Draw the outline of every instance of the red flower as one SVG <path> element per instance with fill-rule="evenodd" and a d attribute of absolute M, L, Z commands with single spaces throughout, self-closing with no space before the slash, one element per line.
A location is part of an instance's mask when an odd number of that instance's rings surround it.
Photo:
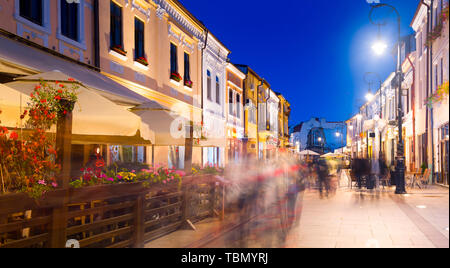
<path fill-rule="evenodd" d="M 39 102 L 44 103 L 48 102 L 47 101 L 46 99 L 43 99 Z"/>
<path fill-rule="evenodd" d="M 57 100 L 61 100 L 61 97 L 60 96 L 56 96 L 55 99 Z"/>
<path fill-rule="evenodd" d="M 68 78 L 68 81 L 75 81 L 75 79 L 73 78 Z"/>
<path fill-rule="evenodd" d="M 62 92 L 62 90 L 60 90 L 56 91 L 61 94 Z"/>
<path fill-rule="evenodd" d="M 11 139 L 15 141 L 18 139 L 18 134 L 17 133 L 13 131 L 12 133 L 11 131 L 10 138 Z"/>

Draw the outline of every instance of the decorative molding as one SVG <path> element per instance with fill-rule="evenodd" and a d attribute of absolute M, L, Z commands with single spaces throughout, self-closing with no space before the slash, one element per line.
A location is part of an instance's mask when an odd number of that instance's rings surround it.
<path fill-rule="evenodd" d="M 205 36 L 203 32 L 203 31 L 198 30 L 185 16 L 181 14 L 172 6 L 166 1 L 168 0 L 153 0 L 158 7 L 159 12 L 158 10 L 160 17 L 166 13 L 172 18 L 180 25 L 189 33 L 191 34 L 199 40 L 205 40 Z"/>
<path fill-rule="evenodd" d="M 148 23 L 150 20 L 150 16 L 151 12 L 149 8 L 147 9 L 142 8 L 139 4 L 137 4 L 135 0 L 132 0 L 131 7 L 132 12 L 135 9 L 139 10 L 142 14 L 146 16 L 147 20 Z"/>
<path fill-rule="evenodd" d="M 157 5 L 156 15 L 161 21 L 163 18 L 167 13 L 167 11 L 159 5 Z"/>
<path fill-rule="evenodd" d="M 48 48 L 49 45 L 48 42 L 49 37 L 47 33 L 39 34 L 31 30 L 26 29 L 21 23 L 17 22 L 17 35 L 23 37 L 24 33 L 26 33 L 30 34 L 32 38 L 39 38 L 43 40 L 43 45 Z"/>
<path fill-rule="evenodd" d="M 110 64 L 110 69 L 114 72 L 121 74 L 125 73 L 124 72 L 124 67 L 118 63 L 117 63 L 113 61 L 111 61 Z"/>
<path fill-rule="evenodd" d="M 81 62 L 85 61 L 84 60 L 84 54 L 82 50 L 76 50 L 72 48 L 65 45 L 64 42 L 60 41 L 59 44 L 59 52 L 63 55 L 65 50 L 69 50 L 70 54 L 78 54 L 80 59 L 78 60 Z"/>
<path fill-rule="evenodd" d="M 146 76 L 144 74 L 137 72 L 135 72 L 135 80 L 143 83 L 146 83 Z"/>
<path fill-rule="evenodd" d="M 168 33 L 169 37 L 172 36 L 175 40 L 179 41 L 176 43 L 178 43 L 177 45 L 188 50 L 189 53 L 194 53 L 195 49 L 194 45 L 191 44 L 186 40 L 187 36 L 182 32 L 179 33 L 179 34 L 174 31 L 171 24 L 169 22 L 168 29 Z"/>

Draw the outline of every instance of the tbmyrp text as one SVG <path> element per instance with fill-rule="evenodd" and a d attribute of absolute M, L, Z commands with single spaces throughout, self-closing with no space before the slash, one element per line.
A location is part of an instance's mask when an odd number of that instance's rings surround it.
<path fill-rule="evenodd" d="M 182 255 L 181 262 L 184 263 L 206 263 L 212 266 L 215 262 L 238 263 L 251 263 L 268 264 L 269 259 L 267 253 L 225 253 L 225 256 L 220 256 L 204 254 L 193 254 L 190 252 L 186 255 Z"/>

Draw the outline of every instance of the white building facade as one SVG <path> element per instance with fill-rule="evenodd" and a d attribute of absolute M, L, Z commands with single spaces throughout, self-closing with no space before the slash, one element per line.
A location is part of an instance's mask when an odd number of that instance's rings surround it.
<path fill-rule="evenodd" d="M 226 142 L 225 132 L 226 126 L 226 116 L 225 112 L 226 102 L 225 96 L 226 84 L 226 73 L 227 59 L 230 51 L 215 38 L 212 34 L 208 33 L 206 45 L 203 51 L 203 88 L 202 106 L 203 110 L 203 125 L 202 129 L 203 137 L 202 143 L 203 165 L 207 164 L 223 166 L 224 162 Z"/>

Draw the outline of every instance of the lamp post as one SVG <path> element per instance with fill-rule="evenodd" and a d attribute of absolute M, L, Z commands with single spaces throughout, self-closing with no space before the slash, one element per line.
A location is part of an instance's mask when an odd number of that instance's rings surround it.
<path fill-rule="evenodd" d="M 406 194 L 405 183 L 405 164 L 404 149 L 402 127 L 403 109 L 402 104 L 402 100 L 401 96 L 402 94 L 401 87 L 403 80 L 401 65 L 401 17 L 397 9 L 391 5 L 382 3 L 371 5 L 371 10 L 369 14 L 369 18 L 372 23 L 380 26 L 380 24 L 374 23 L 371 16 L 374 10 L 378 8 L 387 7 L 391 9 L 396 13 L 397 17 L 398 26 L 397 45 L 397 61 L 396 78 L 395 76 L 398 98 L 397 120 L 398 126 L 398 131 L 399 135 L 397 147 L 396 166 L 395 168 L 396 172 L 396 194 Z M 379 45 L 372 47 L 377 53 L 378 55 L 381 50 Z M 381 47 L 385 48 L 388 46 L 383 46 Z"/>

